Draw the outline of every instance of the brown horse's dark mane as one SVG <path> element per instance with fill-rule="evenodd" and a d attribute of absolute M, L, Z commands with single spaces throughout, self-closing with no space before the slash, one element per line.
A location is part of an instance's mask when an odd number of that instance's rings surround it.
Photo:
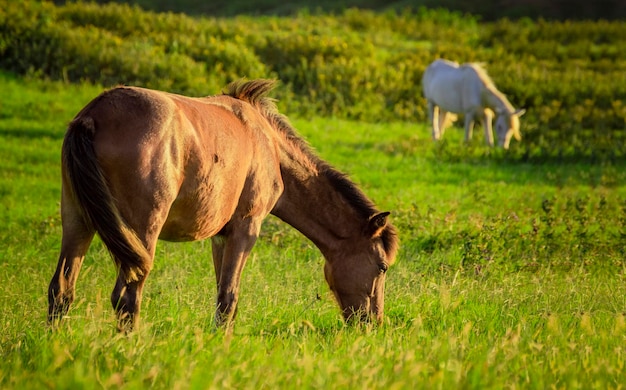
<path fill-rule="evenodd" d="M 276 86 L 276 80 L 259 79 L 250 81 L 235 81 L 227 86 L 223 94 L 245 101 L 256 107 L 275 129 L 279 130 L 290 143 L 308 160 L 315 166 L 319 174 L 325 176 L 333 187 L 344 196 L 350 205 L 366 220 L 379 212 L 374 205 L 354 183 L 349 179 L 347 175 L 337 170 L 316 155 L 310 146 L 297 132 L 291 124 L 287 117 L 279 112 L 275 104 L 276 100 L 266 95 Z M 383 243 L 388 256 L 394 258 L 398 245 L 397 231 L 393 225 L 389 224 L 382 234 Z"/>

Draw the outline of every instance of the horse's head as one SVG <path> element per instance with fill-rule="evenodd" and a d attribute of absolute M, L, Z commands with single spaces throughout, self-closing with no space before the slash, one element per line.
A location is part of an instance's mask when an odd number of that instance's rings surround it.
<path fill-rule="evenodd" d="M 394 227 L 386 222 L 389 212 L 383 212 L 375 215 L 370 218 L 359 237 L 347 240 L 341 248 L 337 248 L 328 253 L 324 269 L 325 277 L 341 308 L 346 321 L 356 320 L 368 321 L 371 317 L 381 323 L 383 317 L 384 303 L 384 291 L 386 272 L 389 266 L 394 262 L 397 250 L 397 236 Z"/>
<path fill-rule="evenodd" d="M 520 124 L 519 117 L 525 113 L 525 109 L 519 109 L 513 112 L 503 111 L 498 111 L 495 123 L 495 128 L 499 145 L 505 149 L 509 148 L 511 137 L 515 137 L 516 140 L 521 141 L 521 135 L 519 130 Z"/>

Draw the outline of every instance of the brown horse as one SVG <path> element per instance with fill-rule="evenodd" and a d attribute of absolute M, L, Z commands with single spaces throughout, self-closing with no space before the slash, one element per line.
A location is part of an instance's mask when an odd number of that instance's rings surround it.
<path fill-rule="evenodd" d="M 274 86 L 272 79 L 231 83 L 223 95 L 201 98 L 191 98 L 169 93 L 133 87 L 116 87 L 101 94 L 80 111 L 69 125 L 62 148 L 62 192 L 61 207 L 63 234 L 58 266 L 49 286 L 49 320 L 53 325 L 65 315 L 74 299 L 76 281 L 86 252 L 96 232 L 109 250 L 118 268 L 118 276 L 111 298 L 121 330 L 130 330 L 138 319 L 144 284 L 152 268 L 157 240 L 186 241 L 212 237 L 212 252 L 217 281 L 216 324 L 230 328 L 236 313 L 241 272 L 259 233 L 262 221 L 270 212 L 297 229 L 312 241 L 325 256 L 325 277 L 341 308 L 345 319 L 383 319 L 385 271 L 394 261 L 398 247 L 396 230 L 387 220 L 388 212 L 378 212 L 371 201 L 345 176 L 317 157 L 266 95 Z"/>

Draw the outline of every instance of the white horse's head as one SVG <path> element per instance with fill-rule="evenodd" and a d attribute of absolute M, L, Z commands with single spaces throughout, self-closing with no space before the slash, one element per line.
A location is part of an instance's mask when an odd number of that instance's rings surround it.
<path fill-rule="evenodd" d="M 520 124 L 519 117 L 523 115 L 526 111 L 525 109 L 519 109 L 513 112 L 505 111 L 497 111 L 496 114 L 495 128 L 499 145 L 505 149 L 509 148 L 511 137 L 515 137 L 516 140 L 521 141 L 521 135 L 519 130 Z"/>

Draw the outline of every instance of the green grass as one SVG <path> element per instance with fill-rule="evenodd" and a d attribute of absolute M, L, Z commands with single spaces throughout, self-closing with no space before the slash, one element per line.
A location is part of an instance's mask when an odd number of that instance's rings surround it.
<path fill-rule="evenodd" d="M 18 80 L 0 73 L 0 218 L 0 387 L 9 389 L 54 388 L 340 388 L 617 388 L 626 383 L 624 364 L 626 353 L 626 282 L 624 274 L 625 165 L 574 163 L 526 164 L 508 160 L 505 153 L 484 148 L 480 137 L 468 147 L 462 145 L 462 130 L 450 130 L 443 145 L 434 145 L 423 123 L 370 124 L 327 118 L 291 119 L 322 157 L 349 174 L 382 209 L 392 211 L 393 222 L 399 227 L 402 245 L 396 265 L 389 270 L 385 321 L 381 327 L 346 327 L 322 275 L 323 259 L 315 247 L 291 228 L 270 216 L 244 271 L 239 312 L 233 336 L 212 329 L 215 288 L 209 242 L 158 244 L 156 264 L 145 291 L 142 327 L 130 336 L 117 334 L 108 298 L 114 282 L 114 266 L 97 238 L 90 249 L 79 278 L 76 304 L 59 330 L 52 333 L 46 325 L 47 285 L 56 265 L 61 234 L 58 204 L 60 193 L 60 148 L 66 123 L 102 88 Z"/>

